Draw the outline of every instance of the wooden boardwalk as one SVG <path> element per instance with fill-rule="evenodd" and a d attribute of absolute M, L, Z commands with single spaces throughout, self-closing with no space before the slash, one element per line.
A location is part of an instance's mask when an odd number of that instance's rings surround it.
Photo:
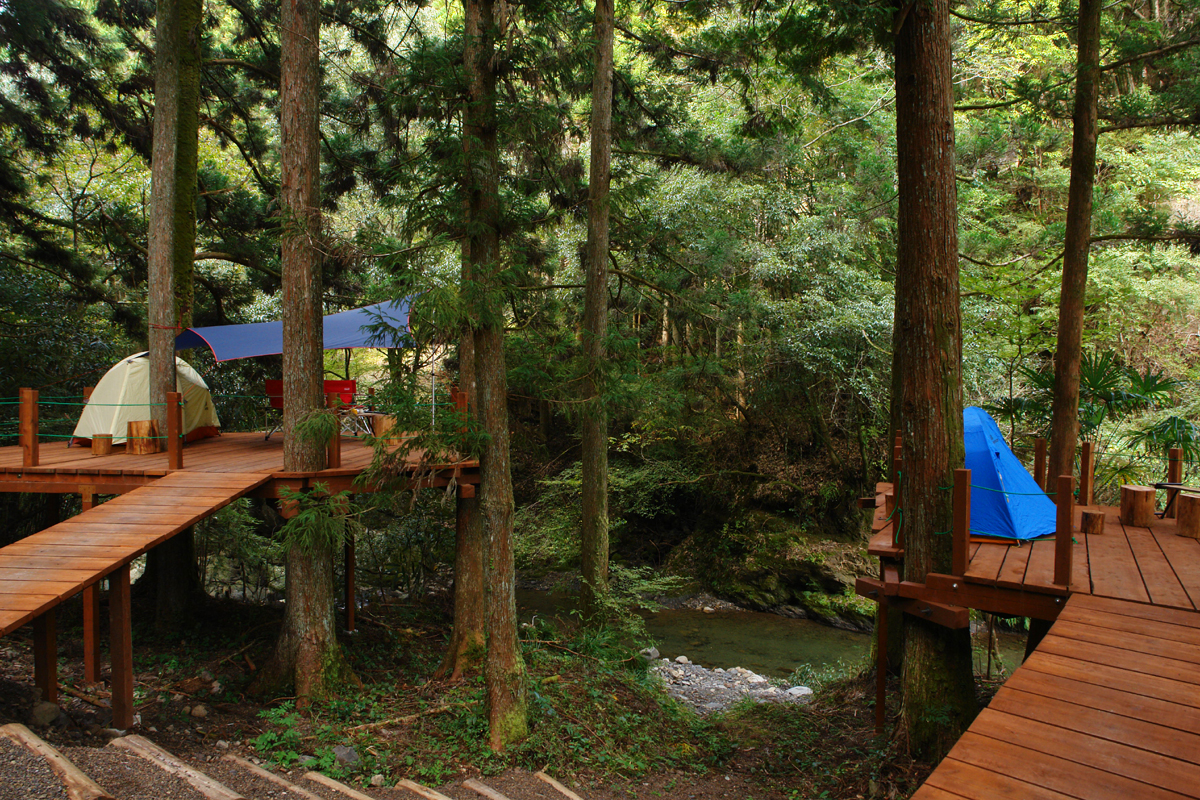
<path fill-rule="evenodd" d="M 962 605 L 993 613 L 1054 619 L 1030 611 L 1033 607 L 1044 609 L 1070 594 L 1088 594 L 1187 610 L 1200 610 L 1200 540 L 1177 536 L 1174 518 L 1155 519 L 1149 527 L 1126 525 L 1119 518 L 1119 509 L 1099 506 L 1075 506 L 1070 586 L 1054 584 L 1055 541 L 1048 539 L 1018 545 L 990 542 L 971 542 L 968 565 L 958 590 L 962 595 Z M 891 525 L 881 503 L 877 507 L 868 553 L 897 564 L 903 557 L 903 549 L 893 546 Z M 1087 535 L 1078 530 L 1082 511 L 1105 512 L 1106 521 L 1103 534 Z M 936 600 L 950 601 L 944 590 L 947 581 L 935 575 L 928 585 L 940 590 Z"/>
<path fill-rule="evenodd" d="M 1072 595 L 1039 647 L 1011 677 L 916 794 L 914 800 L 1005 798 L 1107 800 L 1200 798 L 1200 613 L 1080 593 Z"/>
<path fill-rule="evenodd" d="M 0 549 L 0 636 L 7 635 L 47 610 L 102 579 L 147 551 L 266 482 L 271 475 L 259 473 L 230 473 L 212 474 L 177 472 L 97 506 L 70 519 Z"/>
<path fill-rule="evenodd" d="M 79 493 L 83 499 L 84 513 L 0 549 L 0 637 L 33 621 L 35 681 L 45 700 L 57 699 L 57 650 L 55 608 L 68 598 L 83 593 L 85 680 L 100 680 L 99 582 L 109 579 L 113 726 L 127 729 L 133 722 L 133 682 L 130 607 L 130 562 L 242 496 L 278 498 L 286 492 L 322 487 L 329 491 L 372 492 L 381 485 L 358 480 L 374 459 L 375 451 L 363 439 L 342 435 L 330 447 L 332 468 L 308 473 L 282 472 L 282 435 L 266 440 L 262 433 L 226 433 L 219 437 L 199 440 L 171 453 L 136 455 L 115 447 L 113 454 L 94 456 L 89 448 L 69 447 L 62 441 L 29 447 L 0 447 L 0 492 Z M 456 485 L 461 496 L 471 497 L 479 480 L 477 460 L 434 461 L 415 451 L 391 464 L 389 479 L 412 488 Z M 353 597 L 353 542 L 347 541 L 347 598 Z M 101 505 L 95 505 L 96 495 L 117 495 Z M 348 626 L 353 627 L 353 605 L 347 602 Z"/>

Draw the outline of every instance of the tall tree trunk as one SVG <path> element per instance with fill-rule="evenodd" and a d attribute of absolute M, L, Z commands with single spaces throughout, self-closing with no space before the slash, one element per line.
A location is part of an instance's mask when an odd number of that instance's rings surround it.
<path fill-rule="evenodd" d="M 1099 54 L 1099 33 L 1102 5 L 1099 0 L 1080 0 L 1076 92 L 1073 126 L 1073 143 L 1058 324 L 1050 446 L 1047 461 L 1049 486 L 1053 486 L 1058 475 L 1074 475 L 1074 461 L 1079 431 L 1078 413 L 1084 308 L 1086 291 L 1098 130 Z"/>
<path fill-rule="evenodd" d="M 479 415 L 486 438 L 480 457 L 479 508 L 484 539 L 485 582 L 488 590 L 486 613 L 487 650 L 485 668 L 489 721 L 489 743 L 496 752 L 528 735 L 526 672 L 517 640 L 512 532 L 513 504 L 510 467 L 503 309 L 500 299 L 499 204 L 499 164 L 497 134 L 495 37 L 497 30 L 494 0 L 464 0 L 464 64 L 470 92 L 464 114 L 464 148 L 468 171 L 467 202 L 467 251 L 478 304 L 474 340 Z"/>
<path fill-rule="evenodd" d="M 478 665 L 486 651 L 485 622 L 486 603 L 484 576 L 484 543 L 478 496 L 467 498 L 460 495 L 456 499 L 456 547 L 454 581 L 454 626 L 446 655 L 437 672 L 439 677 L 448 675 L 455 682 L 467 671 Z M 467 395 L 469 409 L 474 409 L 478 403 L 475 370 L 474 340 L 472 331 L 467 327 L 459 339 L 459 389 Z M 463 274 L 464 285 L 470 280 L 469 265 L 464 257 Z M 464 256 L 468 249 L 464 245 Z"/>
<path fill-rule="evenodd" d="M 200 42 L 202 0 L 160 0 L 157 6 L 155 44 L 155 102 L 152 153 L 152 193 L 148 237 L 150 400 L 152 417 L 157 421 L 160 436 L 166 436 L 166 393 L 176 391 L 174 340 L 179 328 L 190 326 L 192 321 L 194 256 L 195 251 L 199 92 L 201 63 Z M 188 617 L 192 602 L 201 590 L 195 562 L 193 528 L 188 528 L 149 553 L 145 580 L 156 596 L 156 627 L 161 631 L 177 630 Z"/>
<path fill-rule="evenodd" d="M 950 570 L 951 538 L 934 534 L 951 529 L 952 510 L 951 493 L 941 488 L 952 485 L 953 470 L 964 462 L 961 373 L 961 327 L 957 256 L 955 153 L 952 107 L 951 52 L 948 0 L 928 0 L 910 5 L 898 28 L 895 62 L 899 201 L 895 337 L 900 378 L 900 410 L 904 466 L 901 494 L 905 580 L 921 582 L 928 572 Z M 976 714 L 969 634 L 966 630 L 952 630 L 922 620 L 908 619 L 906 627 L 902 673 L 902 714 L 911 752 L 923 761 L 941 758 Z"/>
<path fill-rule="evenodd" d="M 284 0 L 281 10 L 281 196 L 282 230 L 284 471 L 309 472 L 325 467 L 325 443 L 301 437 L 297 423 L 323 405 L 323 374 L 321 282 L 319 187 L 319 0 Z M 290 546 L 286 559 L 286 612 L 274 652 L 256 683 L 256 689 L 267 691 L 290 685 L 300 704 L 332 694 L 341 685 L 353 679 L 336 637 L 334 617 L 333 549 L 327 545 Z"/>
<path fill-rule="evenodd" d="M 608 590 L 608 561 L 609 553 L 607 419 L 601 398 L 608 323 L 609 192 L 611 177 L 611 132 L 613 77 L 613 41 L 614 21 L 613 0 L 596 0 L 594 27 L 596 42 L 595 69 L 592 95 L 590 164 L 584 312 L 581 336 L 585 365 L 584 396 L 590 402 L 581 422 L 582 529 L 581 534 L 581 609 L 585 620 L 600 622 Z"/>

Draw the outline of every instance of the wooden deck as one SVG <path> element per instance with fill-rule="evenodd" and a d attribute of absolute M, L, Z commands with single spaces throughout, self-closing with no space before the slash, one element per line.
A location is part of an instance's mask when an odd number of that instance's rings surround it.
<path fill-rule="evenodd" d="M 120 445 L 108 456 L 93 456 L 89 449 L 59 441 L 40 445 L 38 467 L 22 466 L 22 449 L 18 446 L 0 447 L 0 491 L 119 494 L 147 485 L 172 472 L 167 466 L 167 453 L 147 455 L 126 454 Z M 278 496 L 271 492 L 283 483 L 294 489 L 301 477 L 324 482 L 338 489 L 347 488 L 371 463 L 374 452 L 364 439 L 345 435 L 340 437 L 341 466 L 301 476 L 283 472 L 283 447 L 281 434 L 265 440 L 262 432 L 231 433 L 190 443 L 183 448 L 183 470 L 193 473 L 268 473 L 272 479 L 261 490 L 266 496 Z M 430 465 L 421 463 L 423 453 L 415 452 L 408 455 L 403 468 L 409 472 L 424 471 L 423 480 L 426 485 L 445 485 L 452 476 L 461 484 L 478 484 L 478 461 L 468 460 Z M 356 485 L 357 491 L 371 491 L 373 487 Z"/>
<path fill-rule="evenodd" d="M 1030 613 L 1030 606 L 1040 602 L 1040 607 L 1071 594 L 1089 594 L 1172 608 L 1200 610 L 1200 541 L 1176 535 L 1175 519 L 1156 519 L 1149 528 L 1122 524 L 1117 508 L 1096 506 L 1076 506 L 1074 513 L 1074 538 L 1070 586 L 1054 584 L 1054 540 L 1043 540 L 1017 545 L 973 541 L 962 587 L 963 605 L 992 613 L 1053 618 Z M 886 561 L 897 561 L 903 557 L 903 549 L 892 546 L 892 529 L 880 502 L 868 551 Z M 1107 520 L 1103 534 L 1087 536 L 1078 530 L 1082 511 L 1103 511 Z M 935 577 L 930 585 L 944 589 L 946 582 Z M 952 599 L 943 594 L 934 599 L 945 601 Z"/>
<path fill-rule="evenodd" d="M 271 474 L 229 472 L 217 474 L 177 472 L 95 507 L 49 528 L 0 549 L 0 636 L 6 635 L 120 568 L 162 542 L 208 516 L 268 481 Z"/>
<path fill-rule="evenodd" d="M 1040 646 L 1011 677 L 916 794 L 914 800 L 1003 798 L 1112 800 L 1200 797 L 1200 613 L 1079 593 L 1072 595 Z M 1136 594 L 1159 584 L 1152 579 L 1119 584 L 1119 590 Z M 1135 564 L 1137 559 L 1133 546 L 1126 540 Z M 1104 548 L 1102 559 L 1110 558 L 1109 548 Z"/>
<path fill-rule="evenodd" d="M 109 579 L 113 726 L 127 729 L 134 719 L 130 592 L 130 562 L 242 496 L 274 497 L 320 485 L 331 491 L 372 492 L 381 487 L 358 480 L 374 459 L 374 450 L 363 439 L 342 435 L 332 447 L 334 468 L 304 473 L 283 472 L 282 435 L 266 439 L 262 433 L 228 433 L 186 445 L 172 454 L 134 455 L 116 447 L 111 455 L 93 456 L 89 448 L 69 447 L 63 442 L 0 448 L 0 492 L 79 493 L 83 497 L 84 513 L 0 549 L 0 637 L 33 621 L 35 681 L 45 700 L 57 700 L 56 607 L 71 596 L 83 594 L 85 680 L 95 682 L 100 677 L 99 614 L 99 581 Z M 421 487 L 456 485 L 461 496 L 472 496 L 480 477 L 477 460 L 433 462 L 420 452 L 409 453 L 390 470 L 400 486 Z M 353 548 L 347 543 L 347 598 L 353 598 Z M 102 505 L 94 505 L 96 495 L 118 495 Z M 182 459 L 182 468 L 169 469 L 170 458 Z M 353 628 L 353 605 L 347 602 L 348 625 Z"/>

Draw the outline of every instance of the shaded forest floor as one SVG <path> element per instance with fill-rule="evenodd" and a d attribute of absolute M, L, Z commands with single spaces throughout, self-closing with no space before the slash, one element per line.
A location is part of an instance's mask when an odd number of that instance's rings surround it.
<path fill-rule="evenodd" d="M 363 688 L 346 690 L 339 699 L 297 711 L 292 698 L 254 698 L 244 690 L 269 653 L 281 610 L 211 599 L 201 604 L 190 629 L 169 638 L 135 627 L 135 664 L 140 732 L 176 753 L 203 761 L 229 750 L 285 768 L 318 769 L 354 785 L 365 786 L 377 775 L 389 786 L 403 776 L 450 792 L 461 780 L 479 775 L 518 787 L 527 771 L 545 770 L 588 798 L 734 798 L 764 800 L 822 798 L 892 798 L 909 796 L 930 769 L 911 761 L 891 733 L 876 738 L 873 726 L 873 681 L 869 675 L 844 677 L 820 687 L 810 706 L 744 705 L 704 720 L 670 698 L 616 632 L 591 633 L 543 620 L 521 631 L 529 674 L 531 735 L 501 757 L 487 750 L 483 684 L 478 676 L 456 683 L 433 680 L 450 626 L 441 604 L 371 604 L 359 614 L 360 631 L 342 638 Z M 60 703 L 67 713 L 43 733 L 53 744 L 102 746 L 110 717 L 104 688 L 83 686 L 77 611 L 68 603 L 60 615 Z M 0 642 L 0 722 L 27 722 L 36 699 L 32 686 L 32 654 L 27 630 Z M 135 609 L 135 619 L 152 619 L 151 608 Z"/>

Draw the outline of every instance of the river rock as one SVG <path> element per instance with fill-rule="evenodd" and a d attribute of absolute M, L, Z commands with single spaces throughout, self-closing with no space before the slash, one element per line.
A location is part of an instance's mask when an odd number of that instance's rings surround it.
<path fill-rule="evenodd" d="M 702 715 L 726 710 L 746 698 L 759 702 L 767 702 L 801 705 L 811 702 L 812 690 L 802 686 L 784 688 L 771 685 L 769 679 L 743 667 L 736 667 L 725 670 L 711 670 L 696 664 L 673 663 L 665 658 L 651 667 L 651 671 L 663 680 L 669 694 Z"/>
<path fill-rule="evenodd" d="M 658 660 L 661 655 L 660 651 L 654 646 L 650 646 L 639 651 L 639 653 L 646 661 L 650 662 Z"/>
<path fill-rule="evenodd" d="M 680 655 L 675 658 L 676 663 L 683 664 L 689 664 L 691 663 L 688 657 L 684 655 Z"/>

